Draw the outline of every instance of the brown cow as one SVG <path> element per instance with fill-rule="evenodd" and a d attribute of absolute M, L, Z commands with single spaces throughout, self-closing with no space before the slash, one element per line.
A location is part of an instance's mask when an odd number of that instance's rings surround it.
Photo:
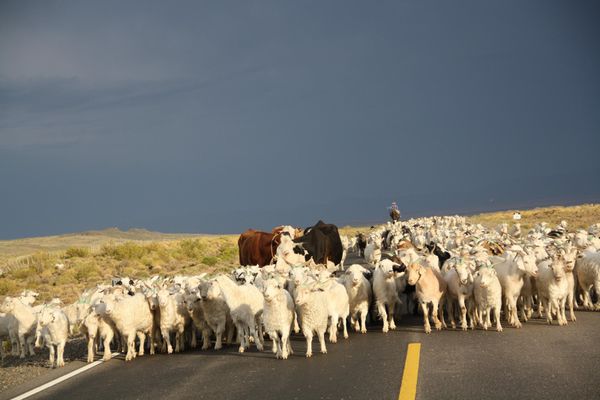
<path fill-rule="evenodd" d="M 281 229 L 276 228 L 270 233 L 249 229 L 241 234 L 238 240 L 239 257 L 240 265 L 244 266 L 249 265 L 257 265 L 261 267 L 271 264 L 273 258 L 280 243 Z"/>

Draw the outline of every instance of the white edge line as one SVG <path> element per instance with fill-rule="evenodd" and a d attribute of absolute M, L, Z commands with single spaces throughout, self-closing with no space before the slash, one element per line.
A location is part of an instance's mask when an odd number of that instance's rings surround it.
<path fill-rule="evenodd" d="M 60 383 L 73 377 L 94 367 L 104 362 L 105 361 L 101 359 L 71 372 L 67 374 L 53 380 L 45 384 L 40 386 L 20 395 L 13 398 L 10 400 L 22 400 L 32 396 L 47 389 Z M 113 358 L 121 353 L 111 353 Z"/>

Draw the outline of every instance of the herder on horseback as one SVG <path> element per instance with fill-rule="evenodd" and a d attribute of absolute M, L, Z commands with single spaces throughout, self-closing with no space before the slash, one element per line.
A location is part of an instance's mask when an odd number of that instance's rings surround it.
<path fill-rule="evenodd" d="M 396 203 L 397 202 L 392 202 L 391 206 L 387 208 L 390 210 L 389 213 L 389 214 L 391 218 L 394 223 L 399 221 L 400 219 L 400 212 Z"/>

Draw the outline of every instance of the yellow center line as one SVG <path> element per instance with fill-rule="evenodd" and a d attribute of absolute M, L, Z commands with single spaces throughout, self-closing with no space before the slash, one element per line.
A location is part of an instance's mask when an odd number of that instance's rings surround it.
<path fill-rule="evenodd" d="M 413 400 L 416 398 L 416 394 L 418 374 L 421 343 L 409 343 L 408 346 L 405 364 L 403 374 L 400 391 L 398 398 L 398 400 Z"/>

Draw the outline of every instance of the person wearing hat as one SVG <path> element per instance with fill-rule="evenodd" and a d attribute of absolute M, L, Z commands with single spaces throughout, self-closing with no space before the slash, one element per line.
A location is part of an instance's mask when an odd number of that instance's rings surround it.
<path fill-rule="evenodd" d="M 390 210 L 389 214 L 393 222 L 398 222 L 400 219 L 400 212 L 396 203 L 397 202 L 392 202 L 391 206 L 387 208 Z"/>

